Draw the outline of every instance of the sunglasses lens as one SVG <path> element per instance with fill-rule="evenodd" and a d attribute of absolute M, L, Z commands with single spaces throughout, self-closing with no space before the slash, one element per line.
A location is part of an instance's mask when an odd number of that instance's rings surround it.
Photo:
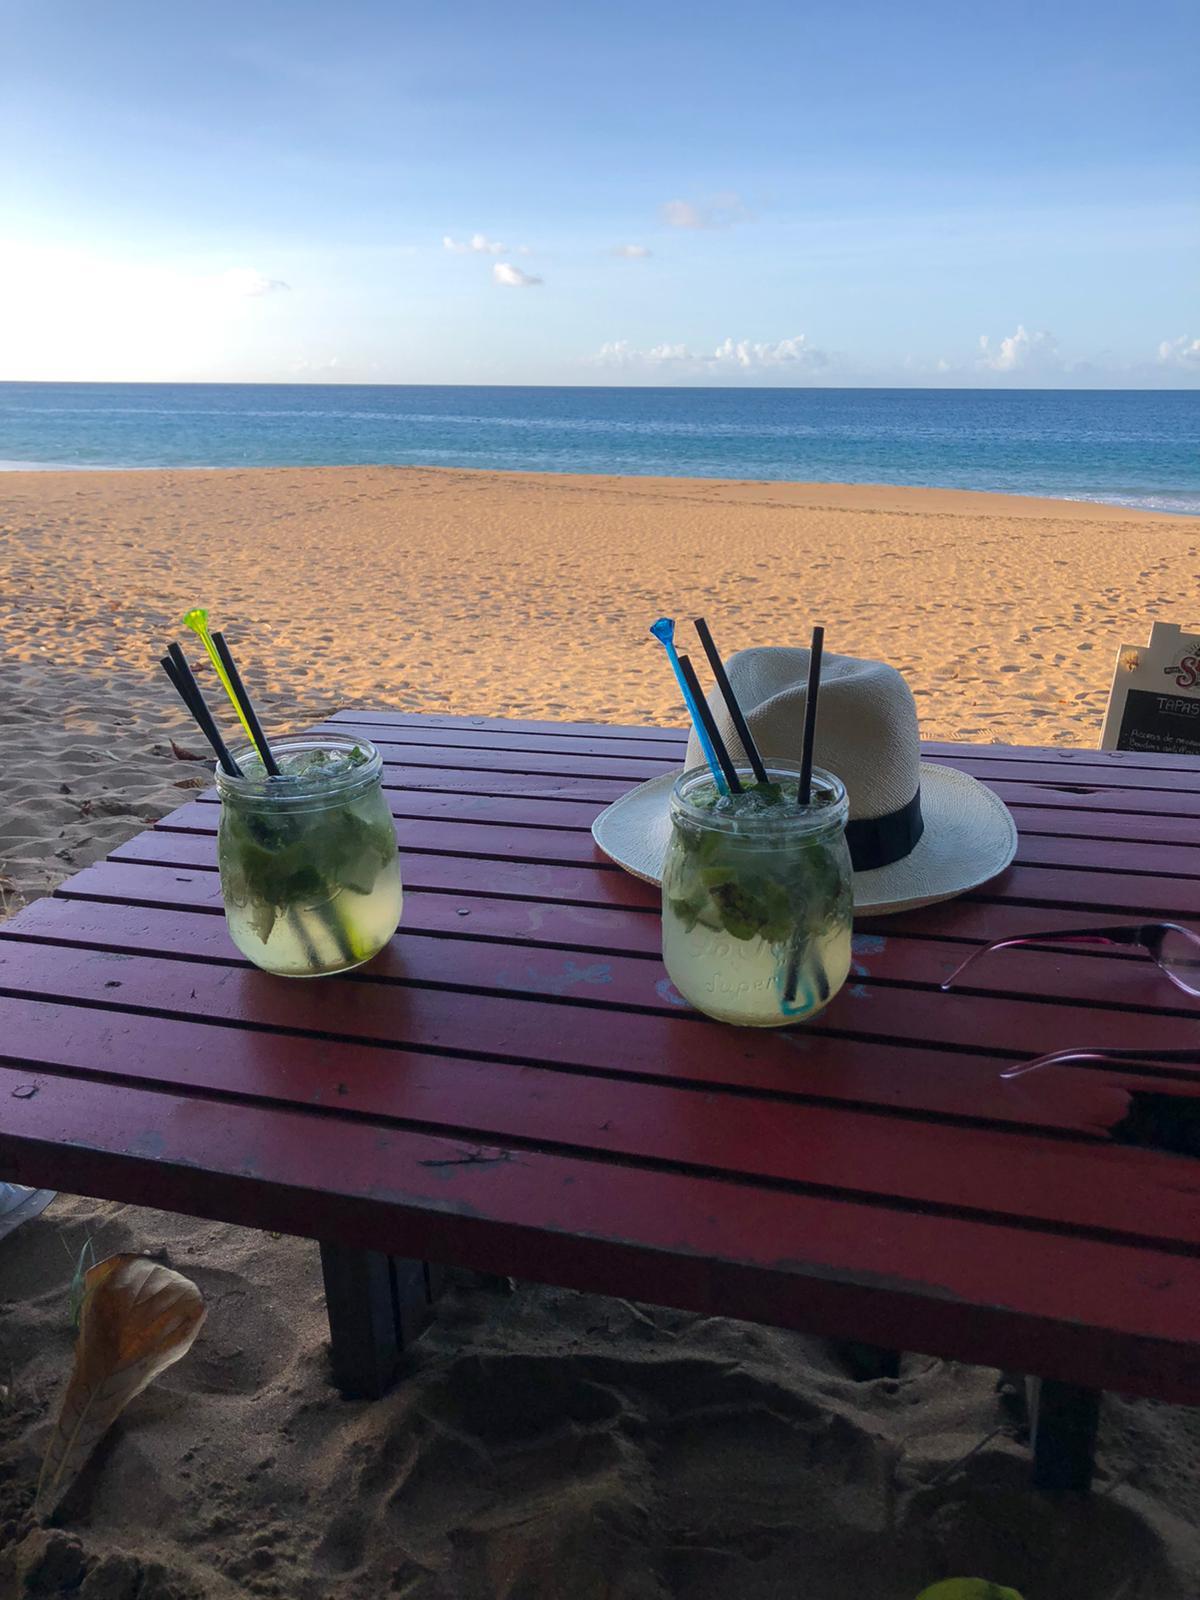
<path fill-rule="evenodd" d="M 1159 955 L 1161 964 L 1175 982 L 1192 994 L 1200 995 L 1200 938 L 1184 930 L 1169 929 L 1164 935 Z"/>

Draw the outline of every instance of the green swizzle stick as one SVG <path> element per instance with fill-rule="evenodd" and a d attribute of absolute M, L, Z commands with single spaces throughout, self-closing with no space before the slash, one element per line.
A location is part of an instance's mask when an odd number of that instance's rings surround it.
<path fill-rule="evenodd" d="M 188 611 L 182 619 L 183 625 L 193 631 L 201 641 L 232 704 L 249 741 L 257 747 L 254 732 L 247 718 L 209 630 L 207 609 L 196 607 Z"/>

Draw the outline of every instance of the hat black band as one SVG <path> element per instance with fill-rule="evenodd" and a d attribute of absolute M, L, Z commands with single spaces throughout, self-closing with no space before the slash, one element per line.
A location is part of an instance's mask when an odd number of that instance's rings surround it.
<path fill-rule="evenodd" d="M 890 865 L 910 854 L 922 837 L 924 824 L 921 807 L 920 787 L 909 802 L 897 810 L 875 818 L 861 818 L 848 821 L 845 832 L 854 871 L 860 872 Z"/>

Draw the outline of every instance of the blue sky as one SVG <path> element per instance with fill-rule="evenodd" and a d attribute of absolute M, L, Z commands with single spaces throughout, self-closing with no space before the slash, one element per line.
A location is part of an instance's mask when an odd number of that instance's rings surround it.
<path fill-rule="evenodd" d="M 1075 385 L 1200 386 L 1200 113 L 1190 81 L 1200 42 L 1195 0 L 957 1 L 745 0 L 741 5 L 613 0 L 451 0 L 439 7 L 399 0 L 206 0 L 205 4 L 136 0 L 0 0 L 0 378 L 421 382 Z"/>

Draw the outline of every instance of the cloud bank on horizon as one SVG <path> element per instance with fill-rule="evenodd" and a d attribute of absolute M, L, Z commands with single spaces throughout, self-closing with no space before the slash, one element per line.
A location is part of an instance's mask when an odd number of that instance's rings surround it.
<path fill-rule="evenodd" d="M 658 383 L 698 376 L 743 378 L 751 374 L 794 382 L 871 384 L 871 368 L 866 356 L 821 348 L 802 333 L 772 342 L 727 336 L 710 349 L 691 348 L 686 342 L 661 341 L 640 349 L 627 339 L 607 340 L 590 359 L 592 366 L 634 375 L 654 372 Z M 975 352 L 952 360 L 944 355 L 926 363 L 910 357 L 893 379 L 898 385 L 940 379 L 948 385 L 965 386 L 985 383 L 989 377 L 1055 379 L 1072 387 L 1072 380 L 1095 376 L 1095 367 L 1087 358 L 1071 359 L 1050 330 L 1029 331 L 1020 323 L 1013 333 L 996 340 L 986 333 L 979 335 Z M 1145 377 L 1155 368 L 1200 369 L 1200 338 L 1181 337 L 1162 341 L 1128 375 Z"/>

